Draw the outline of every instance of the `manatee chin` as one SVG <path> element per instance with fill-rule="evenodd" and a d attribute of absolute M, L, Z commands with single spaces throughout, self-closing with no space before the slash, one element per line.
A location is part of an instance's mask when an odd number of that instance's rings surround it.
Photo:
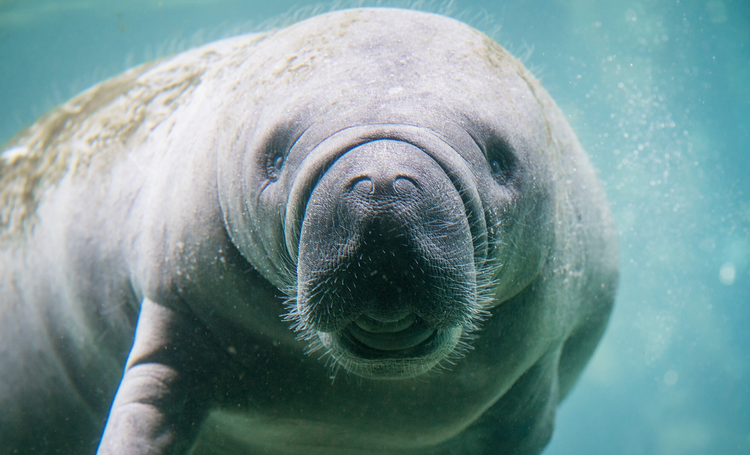
<path fill-rule="evenodd" d="M 376 234 L 377 240 L 363 240 L 358 252 L 352 255 L 358 259 L 351 262 L 346 258 L 332 266 L 330 273 L 313 274 L 313 278 L 301 285 L 293 313 L 304 338 L 310 340 L 314 348 L 321 348 L 335 360 L 334 373 L 340 367 L 353 374 L 374 379 L 396 379 L 417 376 L 428 372 L 445 360 L 458 355 L 466 344 L 460 340 L 475 330 L 482 316 L 482 312 L 477 303 L 474 279 L 454 275 L 447 279 L 441 276 L 450 274 L 440 270 L 417 252 L 411 252 L 406 245 L 398 252 L 382 234 Z M 371 244 L 380 245 L 379 255 L 366 246 Z M 380 255 L 389 257 L 389 263 L 382 259 Z"/>
<path fill-rule="evenodd" d="M 472 300 L 462 303 L 463 309 L 456 309 L 455 314 L 438 314 L 436 306 L 405 301 L 398 293 L 410 294 L 398 284 L 388 283 L 383 291 L 391 291 L 391 298 L 383 297 L 366 302 L 351 300 L 331 301 L 341 298 L 335 286 L 319 298 L 315 296 L 300 299 L 293 311 L 303 338 L 311 341 L 313 350 L 322 349 L 335 360 L 334 373 L 340 367 L 353 374 L 374 379 L 396 379 L 417 376 L 432 370 L 442 362 L 460 354 L 466 345 L 462 340 L 476 329 L 483 314 Z M 355 287 L 341 278 L 342 288 Z M 415 288 L 423 285 L 419 278 L 413 278 Z M 341 318 L 332 317 L 331 313 L 341 314 Z M 360 283 L 361 287 L 367 287 L 366 283 Z"/>
<path fill-rule="evenodd" d="M 353 253 L 328 263 L 329 268 L 324 271 L 317 269 L 307 277 L 305 264 L 326 248 L 318 242 L 310 242 L 315 252 L 301 248 L 302 276 L 308 278 L 299 284 L 296 301 L 291 313 L 303 338 L 312 342 L 313 351 L 319 348 L 331 355 L 335 363 L 333 373 L 341 366 L 350 373 L 373 379 L 398 379 L 424 374 L 452 357 L 456 357 L 466 345 L 462 340 L 475 330 L 484 314 L 477 302 L 474 274 L 457 274 L 455 268 L 446 269 L 444 264 L 436 264 L 427 251 L 414 250 L 399 234 L 399 240 L 391 239 L 381 229 L 369 227 L 369 234 L 358 239 Z"/>

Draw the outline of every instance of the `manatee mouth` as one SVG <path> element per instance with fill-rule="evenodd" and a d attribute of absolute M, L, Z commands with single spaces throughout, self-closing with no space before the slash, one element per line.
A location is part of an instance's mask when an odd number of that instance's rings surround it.
<path fill-rule="evenodd" d="M 431 327 L 418 316 L 411 314 L 397 321 L 387 322 L 378 321 L 368 317 L 361 317 L 339 331 L 329 333 L 317 332 L 321 342 L 344 368 L 360 376 L 375 379 L 401 379 L 421 375 L 431 370 L 454 351 L 463 331 L 461 327 L 438 329 Z"/>
<path fill-rule="evenodd" d="M 361 316 L 343 330 L 343 334 L 349 341 L 349 348 L 355 351 L 365 351 L 371 355 L 379 351 L 384 351 L 391 354 L 401 352 L 421 350 L 422 345 L 426 345 L 434 337 L 436 330 L 428 327 L 422 319 L 412 313 L 402 318 L 394 321 L 384 321 L 375 319 L 368 316 Z"/>

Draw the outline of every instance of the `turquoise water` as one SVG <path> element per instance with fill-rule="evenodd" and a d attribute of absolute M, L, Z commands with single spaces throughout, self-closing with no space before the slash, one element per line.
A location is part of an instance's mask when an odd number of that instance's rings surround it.
<path fill-rule="evenodd" d="M 490 34 L 525 60 L 565 112 L 605 182 L 619 228 L 622 253 L 622 276 L 618 302 L 605 338 L 574 392 L 559 409 L 556 433 L 545 454 L 750 454 L 750 178 L 750 0 L 667 1 L 515 0 L 500 2 L 453 2 L 449 10 Z M 224 34 L 238 27 L 246 30 L 289 11 L 301 3 L 283 0 L 268 2 L 207 0 L 182 1 L 114 1 L 4 1 L 0 1 L 0 144 L 44 112 L 80 90 L 127 67 Z"/>

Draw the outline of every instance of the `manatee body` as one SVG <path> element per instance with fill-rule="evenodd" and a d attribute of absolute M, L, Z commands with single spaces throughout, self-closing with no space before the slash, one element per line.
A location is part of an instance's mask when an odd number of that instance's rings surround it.
<path fill-rule="evenodd" d="M 320 15 L 280 30 L 219 41 L 131 71 L 96 86 L 48 114 L 11 142 L 0 156 L 0 453 L 141 454 L 191 453 L 346 454 L 539 454 L 551 436 L 556 405 L 569 392 L 602 335 L 613 303 L 618 263 L 614 230 L 603 192 L 579 143 L 552 99 L 521 64 L 487 36 L 455 20 L 427 13 L 390 9 L 355 9 Z"/>

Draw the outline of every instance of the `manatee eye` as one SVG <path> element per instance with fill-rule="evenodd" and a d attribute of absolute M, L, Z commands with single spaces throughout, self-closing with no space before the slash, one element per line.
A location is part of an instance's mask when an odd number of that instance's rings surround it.
<path fill-rule="evenodd" d="M 491 170 L 491 171 L 493 175 L 500 174 L 502 173 L 502 168 L 499 161 L 497 160 L 493 160 L 490 162 Z"/>
<path fill-rule="evenodd" d="M 508 184 L 512 179 L 517 167 L 518 161 L 512 148 L 506 142 L 499 138 L 495 137 L 490 137 L 485 143 L 487 160 L 490 168 L 490 172 L 495 181 L 499 184 L 504 185 Z"/>
<path fill-rule="evenodd" d="M 269 153 L 268 158 L 266 165 L 266 174 L 270 180 L 275 181 L 280 177 L 281 170 L 283 166 L 285 161 L 285 157 L 282 151 L 277 150 Z"/>
<path fill-rule="evenodd" d="M 294 145 L 301 135 L 304 130 L 300 124 L 294 123 L 282 123 L 271 129 L 259 147 L 257 157 L 257 164 L 260 171 L 265 172 L 265 176 L 270 182 L 274 182 L 281 178 L 282 171 Z"/>

